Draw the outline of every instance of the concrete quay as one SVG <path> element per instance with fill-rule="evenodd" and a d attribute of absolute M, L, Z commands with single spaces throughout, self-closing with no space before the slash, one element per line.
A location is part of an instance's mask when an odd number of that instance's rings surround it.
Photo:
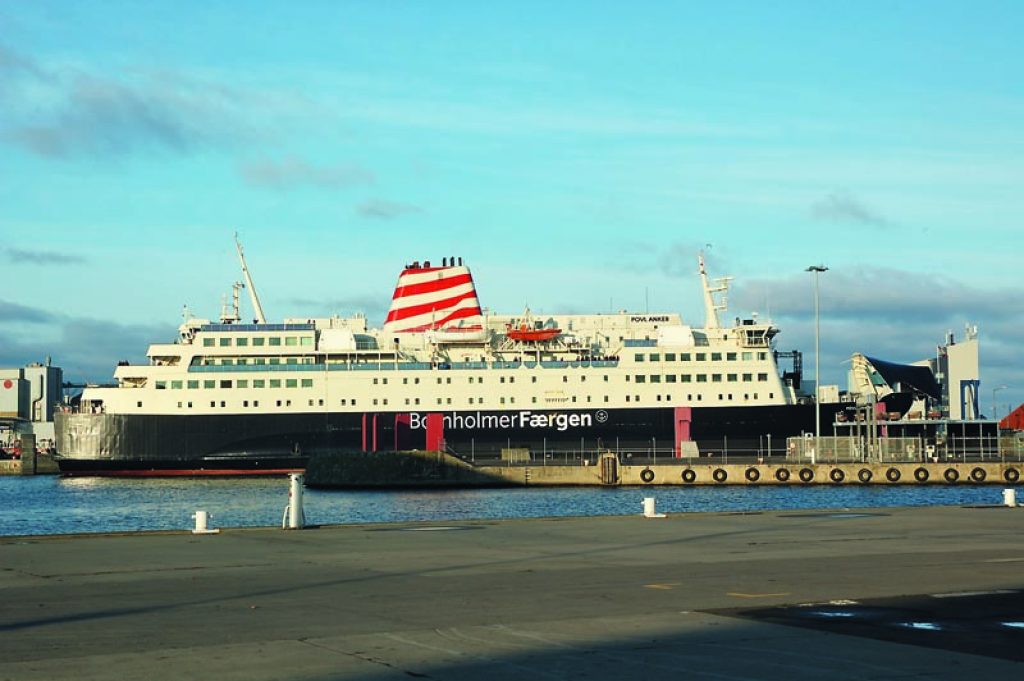
<path fill-rule="evenodd" d="M 204 536 L 179 533 L 0 538 L 0 679 L 220 679 L 325 681 L 329 679 L 753 679 L 1000 679 L 1019 672 L 1024 658 L 1024 509 L 933 507 L 879 510 L 680 514 L 657 520 L 641 516 L 323 527 L 305 530 L 249 529 Z"/>

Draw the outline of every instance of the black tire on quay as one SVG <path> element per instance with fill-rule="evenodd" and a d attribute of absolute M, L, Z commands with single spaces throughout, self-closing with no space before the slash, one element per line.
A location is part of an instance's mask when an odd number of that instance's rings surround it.
<path fill-rule="evenodd" d="M 894 467 L 890 467 L 885 474 L 887 480 L 892 483 L 898 482 L 901 478 L 901 474 L 900 470 Z"/>
<path fill-rule="evenodd" d="M 955 483 L 959 478 L 959 472 L 953 468 L 949 468 L 945 470 L 943 475 L 945 480 L 949 483 Z"/>
<path fill-rule="evenodd" d="M 814 471 L 808 468 L 804 468 L 800 470 L 799 475 L 800 480 L 806 483 L 812 481 L 814 477 Z"/>
<path fill-rule="evenodd" d="M 652 482 L 654 480 L 655 476 L 654 472 L 651 469 L 647 468 L 640 473 L 640 477 L 643 482 L 648 483 Z"/>
<path fill-rule="evenodd" d="M 874 475 L 870 469 L 863 468 L 858 473 L 858 478 L 861 483 L 869 483 Z"/>
<path fill-rule="evenodd" d="M 790 475 L 790 471 L 785 468 L 780 468 L 776 470 L 774 477 L 779 482 L 788 482 Z"/>
<path fill-rule="evenodd" d="M 760 473 L 758 469 L 752 467 L 746 469 L 744 474 L 746 479 L 750 482 L 757 482 L 760 477 Z"/>
<path fill-rule="evenodd" d="M 970 477 L 972 481 L 977 482 L 982 482 L 986 479 L 987 475 L 986 471 L 980 467 L 976 467 L 971 470 Z"/>
<path fill-rule="evenodd" d="M 914 474 L 915 480 L 922 483 L 928 481 L 929 477 L 929 472 L 926 468 L 922 467 L 915 468 Z"/>
<path fill-rule="evenodd" d="M 696 479 L 696 472 L 692 469 L 688 468 L 682 471 L 682 478 L 683 482 L 688 483 L 693 483 Z"/>
<path fill-rule="evenodd" d="M 715 481 L 720 483 L 725 482 L 728 476 L 727 472 L 723 468 L 718 468 L 714 470 L 712 477 Z"/>
<path fill-rule="evenodd" d="M 1018 481 L 1020 476 L 1019 471 L 1015 468 L 1009 468 L 1004 471 L 1003 477 L 1005 481 L 1010 483 L 1014 483 Z"/>
<path fill-rule="evenodd" d="M 845 472 L 841 469 L 835 468 L 830 471 L 829 476 L 833 483 L 840 483 L 844 481 L 845 477 Z"/>

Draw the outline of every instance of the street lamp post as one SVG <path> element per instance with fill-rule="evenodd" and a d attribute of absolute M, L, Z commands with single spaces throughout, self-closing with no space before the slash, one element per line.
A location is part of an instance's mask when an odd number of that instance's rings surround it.
<path fill-rule="evenodd" d="M 998 416 L 996 399 L 996 395 L 998 391 L 1005 389 L 1009 386 L 1005 385 L 1002 385 L 997 387 L 993 388 L 992 393 L 992 417 L 994 420 L 998 420 Z"/>
<path fill-rule="evenodd" d="M 814 283 L 815 325 L 815 393 L 814 397 L 815 411 L 815 432 L 814 447 L 812 451 L 812 464 L 816 463 L 816 456 L 820 438 L 820 320 L 819 295 L 819 274 L 828 271 L 827 267 L 819 264 L 807 267 L 805 271 L 813 273 Z"/>

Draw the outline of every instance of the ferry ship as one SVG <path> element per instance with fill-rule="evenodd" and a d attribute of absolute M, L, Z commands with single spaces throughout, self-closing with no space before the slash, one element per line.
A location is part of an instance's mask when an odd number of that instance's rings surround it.
<path fill-rule="evenodd" d="M 369 329 L 364 315 L 266 322 L 240 243 L 236 241 L 243 277 L 217 323 L 186 314 L 175 342 L 150 345 L 144 366 L 120 362 L 115 371 L 116 385 L 87 387 L 76 406 L 55 415 L 60 471 L 74 475 L 274 474 L 302 469 L 310 454 L 440 449 L 470 458 L 527 450 L 537 453 L 613 451 L 625 455 L 693 456 L 764 447 L 781 450 L 786 437 L 814 430 L 814 406 L 800 391 L 801 355 L 774 349 L 778 328 L 755 317 L 721 323 L 730 277 L 709 280 L 702 254 L 697 258 L 706 316 L 702 327 L 688 326 L 676 312 L 501 316 L 481 309 L 471 271 L 458 257 L 407 264 L 401 272 L 382 328 Z M 241 323 L 239 289 L 247 287 L 254 313 L 253 323 Z M 779 359 L 791 359 L 792 369 L 780 372 Z"/>

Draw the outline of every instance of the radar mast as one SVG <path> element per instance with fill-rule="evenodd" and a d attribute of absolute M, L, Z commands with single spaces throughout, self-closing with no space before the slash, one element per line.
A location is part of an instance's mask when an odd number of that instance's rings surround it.
<path fill-rule="evenodd" d="M 258 324 L 265 324 L 266 320 L 251 276 L 247 267 L 242 246 L 237 233 L 235 235 L 236 247 L 240 260 L 247 290 L 248 289 L 255 316 L 255 322 Z M 235 293 L 237 297 L 237 288 Z"/>

